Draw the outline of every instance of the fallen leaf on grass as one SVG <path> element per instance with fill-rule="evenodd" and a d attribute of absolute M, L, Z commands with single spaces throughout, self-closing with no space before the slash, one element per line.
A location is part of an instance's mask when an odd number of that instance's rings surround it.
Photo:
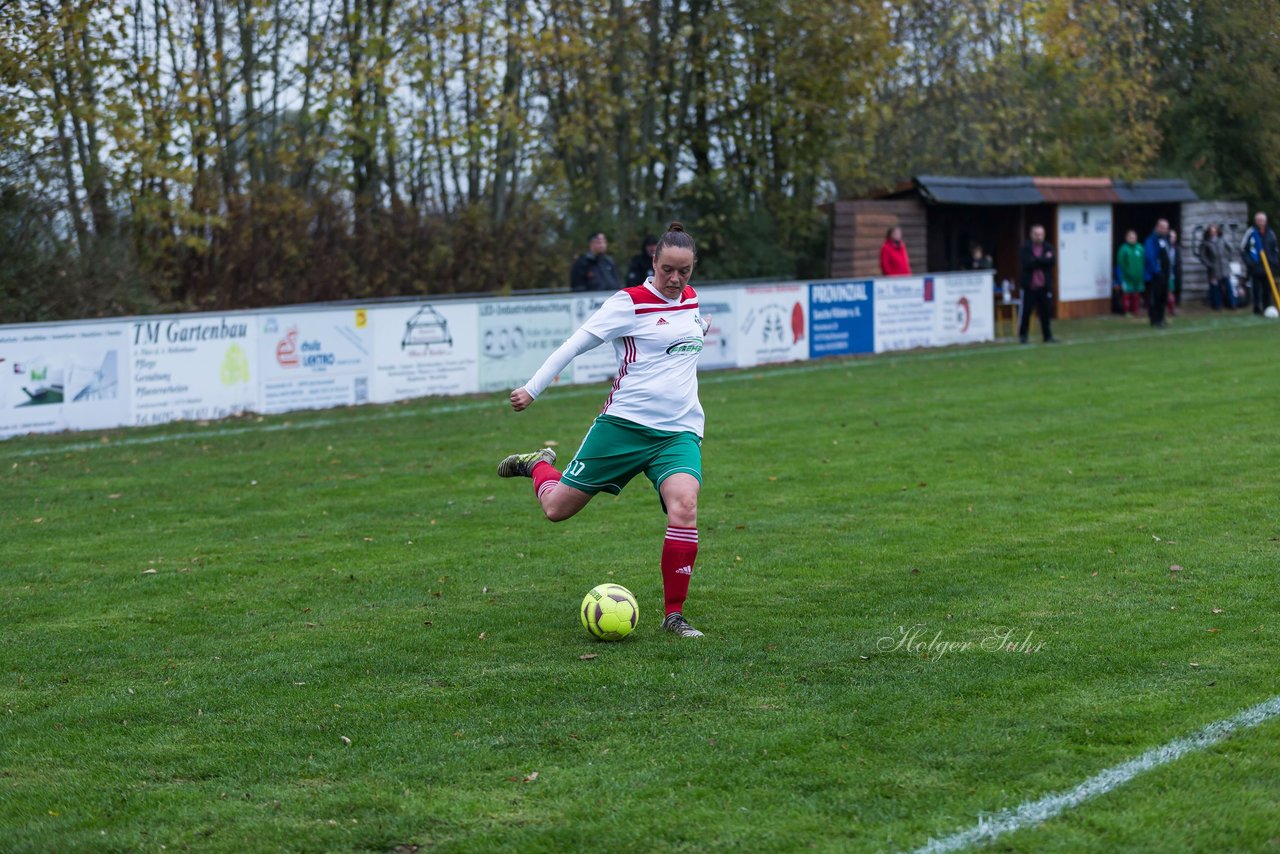
<path fill-rule="evenodd" d="M 1189 666 L 1192 668 L 1199 668 L 1199 665 L 1200 666 L 1198 662 L 1189 662 Z"/>
<path fill-rule="evenodd" d="M 1171 573 L 1175 573 L 1183 571 L 1183 566 L 1175 564 L 1171 565 L 1169 569 Z"/>
<path fill-rule="evenodd" d="M 32 520 L 33 524 L 40 524 L 44 522 L 44 518 L 42 517 L 37 517 Z"/>
<path fill-rule="evenodd" d="M 1206 628 L 1206 632 L 1211 633 L 1220 633 L 1221 629 L 1214 627 Z"/>
<path fill-rule="evenodd" d="M 122 493 L 113 493 L 108 495 L 108 499 L 118 499 L 122 497 Z"/>
<path fill-rule="evenodd" d="M 554 447 L 558 446 L 558 442 L 554 440 L 547 440 L 543 443 L 545 447 Z"/>
<path fill-rule="evenodd" d="M 485 640 L 487 636 L 487 632 L 481 632 L 478 637 L 478 640 Z"/>
<path fill-rule="evenodd" d="M 594 653 L 590 653 L 588 654 L 584 654 L 579 656 L 579 660 L 583 660 L 583 661 L 596 659 L 599 655 Z"/>
<path fill-rule="evenodd" d="M 345 736 L 339 736 L 340 741 L 346 746 L 350 746 L 352 743 L 351 739 Z"/>
<path fill-rule="evenodd" d="M 141 574 L 146 575 L 152 575 L 157 574 L 157 570 L 153 568 L 148 568 L 150 569 L 143 570 Z"/>
<path fill-rule="evenodd" d="M 371 537 L 366 537 L 368 536 L 361 538 L 366 542 L 372 542 L 375 540 Z"/>
<path fill-rule="evenodd" d="M 523 778 L 522 782 L 526 783 L 530 783 L 536 781 L 540 773 L 536 771 L 532 771 L 530 774 Z"/>
<path fill-rule="evenodd" d="M 1220 614 L 1224 612 L 1222 608 L 1215 607 L 1211 609 L 1211 613 L 1217 615 L 1215 614 Z"/>

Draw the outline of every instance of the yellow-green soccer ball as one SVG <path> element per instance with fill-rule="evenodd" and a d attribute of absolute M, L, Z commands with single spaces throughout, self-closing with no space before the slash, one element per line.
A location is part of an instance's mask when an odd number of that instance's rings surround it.
<path fill-rule="evenodd" d="M 605 641 L 621 640 L 635 629 L 638 618 L 638 603 L 633 594 L 623 586 L 615 584 L 603 584 L 594 588 L 584 597 L 580 610 L 580 618 L 583 626 L 592 636 Z"/>

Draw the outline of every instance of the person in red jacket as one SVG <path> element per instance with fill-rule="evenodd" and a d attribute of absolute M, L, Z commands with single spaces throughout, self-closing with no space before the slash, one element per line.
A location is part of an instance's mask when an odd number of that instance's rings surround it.
<path fill-rule="evenodd" d="M 888 276 L 911 275 L 911 270 L 907 251 L 903 241 L 901 228 L 895 226 L 888 231 L 880 252 L 880 264 L 883 275 Z"/>

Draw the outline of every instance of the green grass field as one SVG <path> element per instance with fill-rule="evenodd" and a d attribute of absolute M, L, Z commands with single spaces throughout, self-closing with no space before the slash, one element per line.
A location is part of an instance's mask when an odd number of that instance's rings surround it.
<path fill-rule="evenodd" d="M 709 636 L 694 642 L 661 634 L 658 556 L 665 520 L 646 480 L 556 526 L 540 518 L 528 481 L 500 481 L 492 472 L 502 455 L 553 440 L 567 462 L 604 396 L 603 388 L 555 388 L 526 413 L 512 414 L 501 396 L 5 441 L 0 526 L 0 845 L 5 851 L 470 850 L 903 851 L 972 826 L 979 816 L 1073 787 L 1095 773 L 1280 694 L 1276 398 L 1280 325 L 1202 314 L 1163 332 L 1112 318 L 1058 324 L 1065 346 L 1007 345 L 825 362 L 704 376 L 701 396 L 708 414 L 698 563 L 686 614 Z M 1280 721 L 1273 719 L 989 846 L 996 851 L 1235 851 L 1280 849 Z M 638 631 L 617 645 L 591 641 L 575 614 L 585 590 L 607 580 L 628 585 L 642 603 Z M 892 647 L 914 625 L 932 649 Z M 1026 651 L 993 651 L 986 639 L 1005 632 Z"/>

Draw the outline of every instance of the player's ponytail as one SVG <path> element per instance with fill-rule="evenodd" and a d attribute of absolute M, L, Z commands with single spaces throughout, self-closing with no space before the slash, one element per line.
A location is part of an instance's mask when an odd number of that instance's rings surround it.
<path fill-rule="evenodd" d="M 687 233 L 683 224 L 677 221 L 672 221 L 666 231 L 658 241 L 654 255 L 655 264 L 665 248 L 678 248 L 687 249 L 694 255 L 695 261 L 697 256 L 696 246 L 691 236 Z"/>

